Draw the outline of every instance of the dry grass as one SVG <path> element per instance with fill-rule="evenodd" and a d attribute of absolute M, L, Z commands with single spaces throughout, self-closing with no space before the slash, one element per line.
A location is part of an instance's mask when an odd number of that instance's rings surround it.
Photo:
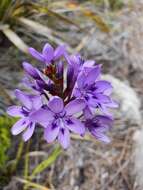
<path fill-rule="evenodd" d="M 104 145 L 90 139 L 81 140 L 74 137 L 71 148 L 69 150 L 59 157 L 57 161 L 39 175 L 36 176 L 32 182 L 39 185 L 42 184 L 42 187 L 48 188 L 51 190 L 115 190 L 142 190 L 135 178 L 137 175 L 134 171 L 134 156 L 133 158 L 134 144 L 133 137 L 134 133 L 140 126 L 130 121 L 130 118 L 126 119 L 123 117 L 121 118 L 116 118 L 115 124 L 113 129 L 110 133 L 113 141 L 110 145 Z M 103 63 L 104 71 L 123 80 L 131 85 L 138 94 L 143 103 L 143 77 L 142 72 L 143 66 L 142 62 L 143 58 L 142 53 L 142 34 L 143 30 L 142 26 L 143 8 L 143 4 L 141 1 L 137 1 L 131 6 L 126 6 L 121 10 L 117 12 L 111 13 L 107 7 L 100 9 L 101 13 L 108 23 L 112 25 L 112 29 L 109 34 L 103 33 L 96 27 L 94 22 L 89 21 L 83 22 L 84 20 L 77 10 L 66 12 L 68 14 L 73 18 L 77 18 L 77 22 L 81 21 L 81 26 L 84 25 L 85 32 L 80 32 L 74 27 L 70 27 L 66 25 L 56 25 L 58 36 L 63 41 L 68 43 L 72 51 L 78 50 L 86 57 L 96 59 L 98 63 Z M 16 72 L 21 70 L 19 59 L 24 60 L 25 58 L 23 54 L 20 54 L 21 58 L 15 59 L 15 51 L 13 54 L 13 49 L 9 49 L 7 53 L 1 53 L 3 54 L 0 59 L 0 83 L 10 92 L 18 82 L 21 76 L 21 72 Z M 49 155 L 54 145 L 50 146 L 41 141 L 41 136 L 35 136 L 33 144 L 31 144 L 29 155 L 29 173 L 31 173 L 34 167 Z M 23 188 L 25 181 L 13 177 L 10 182 L 4 190 L 18 190 Z M 47 37 L 39 37 L 38 35 L 32 34 L 33 41 L 30 41 L 31 45 L 34 42 L 35 47 L 47 41 Z M 20 164 L 19 164 L 15 175 L 23 179 L 23 168 L 24 159 L 22 159 Z M 62 7 L 57 11 L 65 11 Z M 96 6 L 94 11 L 100 11 Z M 1 95 L 6 102 L 6 96 Z M 2 72 L 7 72 L 7 75 L 3 75 Z M 40 16 L 41 22 L 45 20 Z M 91 8 L 91 4 L 88 4 L 88 8 Z M 142 113 L 143 108 L 141 107 L 140 112 Z M 26 38 L 27 42 L 30 38 Z M 32 189 L 33 187 L 28 188 Z"/>

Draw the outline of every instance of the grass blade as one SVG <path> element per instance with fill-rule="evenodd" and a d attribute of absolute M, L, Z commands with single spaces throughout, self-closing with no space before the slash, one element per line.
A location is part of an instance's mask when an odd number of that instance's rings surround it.
<path fill-rule="evenodd" d="M 22 139 L 20 143 L 21 144 L 19 144 L 17 152 L 15 161 L 12 166 L 11 169 L 11 173 L 13 173 L 16 169 L 19 162 L 21 158 L 24 146 L 24 143 Z"/>
<path fill-rule="evenodd" d="M 31 141 L 30 140 L 27 142 L 26 149 L 25 161 L 24 166 L 24 179 L 27 180 L 28 179 L 29 167 L 29 156 L 28 152 L 29 154 L 30 145 Z M 27 190 L 28 188 L 27 184 L 24 185 L 24 190 Z"/>
<path fill-rule="evenodd" d="M 93 12 L 89 10 L 85 10 L 83 7 L 81 10 L 84 15 L 94 21 L 99 29 L 103 32 L 107 32 L 106 33 L 110 32 L 110 28 L 109 27 L 101 16 L 96 13 Z"/>
<path fill-rule="evenodd" d="M 56 147 L 55 149 L 47 159 L 43 161 L 38 165 L 36 167 L 33 171 L 30 177 L 30 179 L 34 177 L 36 175 L 40 173 L 52 164 L 58 157 L 61 153 L 62 152 L 61 147 L 57 146 L 59 147 Z"/>
<path fill-rule="evenodd" d="M 38 190 L 50 190 L 50 189 L 46 187 L 36 183 L 23 179 L 16 177 L 14 179 L 20 182 L 25 184 L 29 187 L 32 187 L 37 189 Z"/>
<path fill-rule="evenodd" d="M 58 45 L 65 44 L 65 42 L 64 42 L 60 39 L 54 36 L 54 33 L 57 37 L 57 33 L 54 31 L 53 31 L 47 27 L 35 21 L 22 17 L 21 16 L 18 20 L 20 23 L 21 24 L 25 25 L 27 28 L 32 30 L 36 33 L 44 36 L 45 37 L 46 37 L 53 42 Z M 73 49 L 72 48 L 68 46 L 67 48 L 69 52 L 73 52 Z"/>
<path fill-rule="evenodd" d="M 28 47 L 24 42 L 14 31 L 9 28 L 4 29 L 2 30 L 6 37 L 19 49 L 23 52 L 26 53 L 28 53 Z"/>
<path fill-rule="evenodd" d="M 1 0 L 0 5 L 0 19 L 1 21 L 5 13 L 5 10 L 7 10 L 12 2 L 12 0 Z"/>
<path fill-rule="evenodd" d="M 79 24 L 72 20 L 68 18 L 67 17 L 60 14 L 54 11 L 44 7 L 38 7 L 37 5 L 37 9 L 38 9 L 40 13 L 44 13 L 50 16 L 53 16 L 59 19 L 59 20 L 71 25 L 73 25 L 80 29 L 81 30 L 80 26 L 79 25 Z"/>
<path fill-rule="evenodd" d="M 49 34 L 51 34 L 51 30 L 47 27 L 35 21 L 22 17 L 21 17 L 17 20 L 22 24 L 23 24 L 34 31 L 35 32 L 41 34 L 42 34 L 47 37 L 48 37 Z"/>
<path fill-rule="evenodd" d="M 68 3 L 67 5 L 66 3 L 66 8 L 70 10 L 71 11 L 77 10 L 81 12 L 82 14 L 90 19 L 95 22 L 98 28 L 102 31 L 107 33 L 110 32 L 110 28 L 109 27 L 104 20 L 99 14 L 94 12 L 89 9 L 86 8 L 83 4 L 73 3 Z"/>

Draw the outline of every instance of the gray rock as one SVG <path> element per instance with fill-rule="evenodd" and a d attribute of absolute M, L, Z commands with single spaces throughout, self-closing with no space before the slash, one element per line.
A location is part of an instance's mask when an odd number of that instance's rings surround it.
<path fill-rule="evenodd" d="M 133 123 L 140 124 L 141 122 L 141 116 L 140 109 L 141 103 L 139 98 L 134 89 L 124 82 L 119 79 L 116 78 L 110 75 L 103 75 L 102 78 L 106 80 L 111 82 L 113 86 L 113 96 L 115 100 L 119 103 L 119 108 L 116 112 L 117 116 L 124 119 L 125 120 L 129 121 Z"/>

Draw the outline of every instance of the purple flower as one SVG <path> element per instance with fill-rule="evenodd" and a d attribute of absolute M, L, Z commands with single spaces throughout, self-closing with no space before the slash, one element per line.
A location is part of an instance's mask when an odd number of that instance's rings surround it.
<path fill-rule="evenodd" d="M 27 62 L 23 62 L 23 64 L 22 64 L 25 71 L 28 75 L 34 79 L 40 80 L 41 78 L 39 73 L 40 71 L 36 68 L 32 66 L 32 65 Z"/>
<path fill-rule="evenodd" d="M 49 44 L 47 42 L 43 48 L 42 53 L 39 53 L 38 51 L 31 47 L 30 49 L 29 47 L 29 52 L 33 57 L 47 65 L 49 65 L 51 62 L 56 60 L 60 58 L 60 57 L 64 55 L 65 51 L 65 46 L 63 45 L 58 46 L 54 51 L 54 48 Z"/>
<path fill-rule="evenodd" d="M 111 142 L 110 141 L 109 137 L 105 134 L 112 126 L 113 121 L 110 117 L 101 115 L 98 115 L 94 116 L 90 114 L 92 113 L 87 113 L 86 111 L 86 118 L 85 125 L 89 132 L 97 139 L 103 142 L 107 143 Z"/>
<path fill-rule="evenodd" d="M 36 68 L 34 67 L 30 64 L 26 62 L 23 62 L 23 67 L 27 75 L 26 76 L 23 80 L 23 82 L 26 86 L 31 88 L 32 89 L 36 91 L 40 94 L 43 94 L 45 89 L 47 91 L 52 91 L 53 87 L 53 83 L 54 84 L 52 80 L 51 80 L 43 73 Z"/>
<path fill-rule="evenodd" d="M 74 55 L 70 56 L 66 54 L 65 53 L 65 57 L 68 63 L 68 65 L 69 65 L 74 68 L 74 72 L 75 74 L 79 74 L 79 72 L 83 70 L 83 68 L 87 67 L 90 68 L 94 66 L 95 65 L 95 61 L 91 60 L 85 60 L 79 55 Z"/>
<path fill-rule="evenodd" d="M 76 114 L 80 112 L 84 109 L 85 105 L 84 101 L 77 99 L 72 101 L 65 106 L 63 100 L 59 97 L 55 96 L 50 99 L 47 109 L 44 109 L 42 108 L 38 111 L 32 114 L 32 120 L 36 121 L 34 122 L 39 122 L 40 124 L 44 124 L 44 127 L 46 127 L 44 134 L 44 136 L 48 143 L 52 143 L 56 138 L 64 149 L 65 149 L 69 146 L 70 142 L 70 131 L 81 135 L 83 136 L 85 132 L 85 127 L 82 122 L 75 117 L 74 114 Z"/>
<path fill-rule="evenodd" d="M 85 67 L 93 67 L 95 63 L 95 61 L 91 60 L 84 61 L 80 55 L 75 55 L 69 56 L 66 54 L 65 53 L 65 57 L 68 63 L 67 76 L 67 85 L 69 88 L 73 88 L 79 74 Z"/>
<path fill-rule="evenodd" d="M 108 95 L 109 91 L 111 92 L 112 88 L 111 84 L 108 82 L 103 80 L 99 80 L 100 75 L 101 71 L 101 66 L 96 66 L 92 67 L 85 67 L 77 79 L 77 82 L 73 91 L 73 96 L 76 96 L 74 97 L 84 99 L 88 108 L 98 108 L 105 114 L 109 115 L 107 108 L 110 107 L 112 108 L 117 106 L 118 105 L 114 102 L 112 100 Z"/>
<path fill-rule="evenodd" d="M 17 117 L 21 117 L 21 119 L 16 122 L 13 126 L 11 130 L 11 131 L 13 135 L 17 135 L 22 132 L 24 131 L 23 136 L 24 141 L 26 141 L 30 139 L 34 132 L 35 128 L 35 122 L 32 121 L 30 117 L 33 112 L 34 112 L 42 106 L 41 96 L 30 95 L 26 94 L 19 90 L 16 90 L 15 93 L 16 96 L 22 104 L 22 106 L 12 106 L 8 108 L 7 113 L 12 116 Z"/>
<path fill-rule="evenodd" d="M 63 78 L 64 68 L 64 63 L 61 61 L 59 61 L 56 65 L 56 77 L 59 79 Z"/>
<path fill-rule="evenodd" d="M 101 65 L 95 65 L 95 61 L 91 60 L 85 60 L 79 55 L 68 55 L 65 49 L 65 46 L 58 46 L 55 50 L 48 42 L 43 48 L 42 53 L 40 53 L 33 48 L 29 48 L 29 51 L 32 56 L 38 60 L 44 63 L 43 69 L 39 69 L 26 62 L 23 63 L 23 67 L 26 73 L 23 83 L 37 95 L 26 94 L 16 89 L 16 96 L 22 104 L 22 106 L 12 106 L 8 108 L 8 114 L 12 116 L 21 118 L 12 128 L 12 134 L 16 135 L 22 132 L 24 141 L 26 141 L 31 137 L 34 132 L 36 124 L 37 123 L 43 126 L 44 132 L 44 137 L 48 143 L 58 140 L 62 147 L 65 149 L 70 145 L 70 133 L 74 132 L 79 135 L 84 136 L 85 132 L 90 132 L 95 138 L 107 143 L 110 139 L 104 133 L 110 129 L 113 120 L 110 113 L 108 112 L 108 108 L 114 108 L 118 106 L 110 97 L 112 90 L 112 85 L 107 81 L 100 79 L 101 71 Z M 104 114 L 103 116 L 100 112 Z"/>

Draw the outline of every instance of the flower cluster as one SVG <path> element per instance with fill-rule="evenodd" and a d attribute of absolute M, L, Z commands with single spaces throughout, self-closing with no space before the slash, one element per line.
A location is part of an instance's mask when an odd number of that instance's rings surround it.
<path fill-rule="evenodd" d="M 14 124 L 11 130 L 12 134 L 16 135 L 22 132 L 22 136 L 25 142 L 30 139 L 37 127 L 43 127 L 44 135 L 44 139 L 49 143 L 57 140 L 65 150 L 70 144 L 70 133 L 76 133 L 83 137 L 86 133 L 90 133 L 97 139 L 107 143 L 111 140 L 106 136 L 105 132 L 111 128 L 113 120 L 111 113 L 109 113 L 108 108 L 116 108 L 117 104 L 111 99 L 112 85 L 107 81 L 100 79 L 101 71 L 101 65 L 97 65 L 93 60 L 85 60 L 79 55 L 70 55 L 68 54 L 64 45 L 58 46 L 55 50 L 48 42 L 44 47 L 41 53 L 33 48 L 29 48 L 29 53 L 37 60 L 44 64 L 39 69 L 26 62 L 23 63 L 23 67 L 25 71 L 25 77 L 23 80 L 24 84 L 31 90 L 32 94 L 16 89 L 15 92 L 16 98 L 21 102 L 21 106 L 12 106 L 8 108 L 7 113 L 12 116 L 21 118 Z"/>

